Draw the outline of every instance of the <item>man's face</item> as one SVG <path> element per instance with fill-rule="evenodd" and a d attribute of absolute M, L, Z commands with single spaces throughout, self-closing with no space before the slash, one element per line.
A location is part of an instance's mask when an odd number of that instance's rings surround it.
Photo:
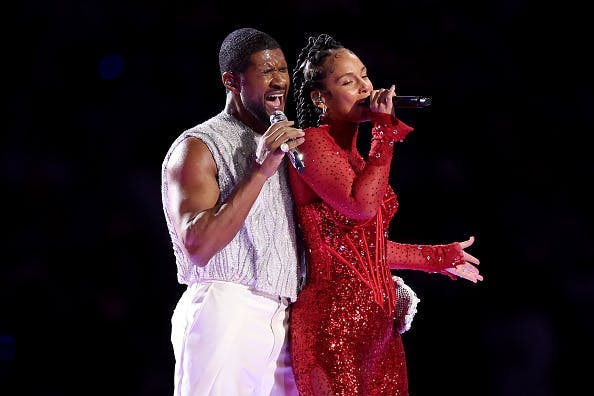
<path fill-rule="evenodd" d="M 288 66 L 283 53 L 281 49 L 273 49 L 269 50 L 263 50 L 252 54 L 250 66 L 242 73 L 241 84 L 241 99 L 246 109 L 260 122 L 266 125 L 269 124 L 269 115 L 276 110 L 284 111 L 287 96 L 290 84 L 290 79 Z"/>

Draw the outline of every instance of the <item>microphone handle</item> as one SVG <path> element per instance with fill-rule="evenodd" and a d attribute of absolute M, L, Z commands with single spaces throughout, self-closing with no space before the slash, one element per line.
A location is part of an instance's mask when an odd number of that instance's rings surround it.
<path fill-rule="evenodd" d="M 394 108 L 407 109 L 414 109 L 423 108 L 427 107 L 431 105 L 431 98 L 423 96 L 397 96 L 393 97 Z"/>
<path fill-rule="evenodd" d="M 303 173 L 304 171 L 305 166 L 303 160 L 303 154 L 295 149 L 290 149 L 287 153 L 292 164 L 299 173 Z"/>
<path fill-rule="evenodd" d="M 288 151 L 287 153 L 292 164 L 296 170 L 300 173 L 304 173 L 305 165 L 303 159 L 303 154 L 297 150 L 293 148 Z M 276 110 L 270 115 L 270 119 L 271 125 L 277 122 L 287 120 L 286 115 L 281 110 Z"/>

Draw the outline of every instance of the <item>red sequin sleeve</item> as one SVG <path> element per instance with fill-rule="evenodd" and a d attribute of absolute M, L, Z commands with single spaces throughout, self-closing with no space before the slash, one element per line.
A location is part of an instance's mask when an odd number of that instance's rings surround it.
<path fill-rule="evenodd" d="M 372 164 L 377 166 L 386 165 L 390 165 L 394 143 L 403 140 L 405 136 L 413 130 L 413 128 L 389 114 L 379 113 L 372 113 L 371 122 L 372 120 L 372 137 L 370 151 L 368 157 L 368 164 Z"/>
<path fill-rule="evenodd" d="M 339 147 L 328 133 L 327 127 L 313 128 L 306 132 L 306 140 L 299 148 L 303 154 L 306 167 L 304 172 L 299 176 L 316 194 L 333 208 L 349 218 L 364 220 L 371 218 L 375 215 L 385 193 L 389 175 L 394 137 L 400 140 L 413 129 L 390 115 L 375 115 L 372 121 L 373 134 L 369 157 L 362 170 L 356 173 L 349 161 L 347 154 Z"/>
<path fill-rule="evenodd" d="M 456 278 L 444 269 L 448 268 L 452 268 L 465 262 L 462 249 L 459 243 L 454 243 L 439 245 L 430 245 L 406 244 L 389 241 L 388 248 L 387 259 L 391 269 L 409 269 L 420 270 L 431 273 L 440 273 L 449 276 L 454 279 Z"/>

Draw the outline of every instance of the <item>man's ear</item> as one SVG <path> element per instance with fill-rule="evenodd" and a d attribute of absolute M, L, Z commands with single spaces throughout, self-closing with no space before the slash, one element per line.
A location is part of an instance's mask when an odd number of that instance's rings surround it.
<path fill-rule="evenodd" d="M 222 75 L 222 81 L 224 85 L 228 90 L 232 90 L 235 88 L 237 88 L 235 79 L 232 73 L 230 72 L 224 72 Z"/>

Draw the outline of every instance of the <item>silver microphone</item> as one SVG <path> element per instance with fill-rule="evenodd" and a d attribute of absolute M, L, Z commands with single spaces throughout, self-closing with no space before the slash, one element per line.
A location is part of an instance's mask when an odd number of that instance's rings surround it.
<path fill-rule="evenodd" d="M 283 149 L 283 144 L 287 148 L 286 143 L 281 144 L 281 149 L 287 153 L 292 164 L 299 173 L 303 173 L 305 167 L 303 159 L 303 154 L 298 151 L 297 149 L 293 148 L 287 151 Z M 275 110 L 270 116 L 270 121 L 271 125 L 275 124 L 276 122 L 283 121 L 287 120 L 287 118 L 283 111 L 279 110 Z"/>

